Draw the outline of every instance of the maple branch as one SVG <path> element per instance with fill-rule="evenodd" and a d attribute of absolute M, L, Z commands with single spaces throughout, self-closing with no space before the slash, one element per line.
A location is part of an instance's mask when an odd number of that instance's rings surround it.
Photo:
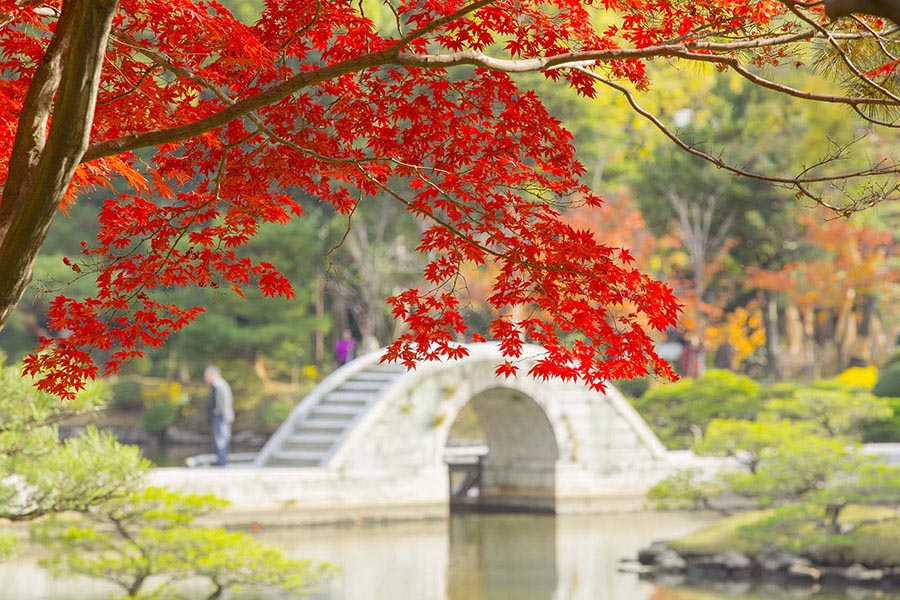
<path fill-rule="evenodd" d="M 311 71 L 299 73 L 272 87 L 251 97 L 237 101 L 223 109 L 206 117 L 185 125 L 160 130 L 137 133 L 91 145 L 80 160 L 86 162 L 128 151 L 184 140 L 215 129 L 250 112 L 277 102 L 303 88 L 373 67 L 391 64 L 401 64 L 395 59 L 401 50 L 412 42 L 442 26 L 496 0 L 479 0 L 451 14 L 436 20 L 404 36 L 393 46 Z"/>
<path fill-rule="evenodd" d="M 491 70 L 512 73 L 539 72 L 557 68 L 573 66 L 591 61 L 602 62 L 659 57 L 688 57 L 696 59 L 698 53 L 722 53 L 779 46 L 819 37 L 815 30 L 807 30 L 797 33 L 771 38 L 725 42 L 690 41 L 676 44 L 669 43 L 652 45 L 640 48 L 613 48 L 568 52 L 546 57 L 515 59 L 496 58 L 479 51 L 470 50 L 438 55 L 401 53 L 398 57 L 397 65 L 427 68 L 443 68 L 462 65 L 480 66 Z"/>
<path fill-rule="evenodd" d="M 582 67 L 574 67 L 574 69 L 622 93 L 633 110 L 649 121 L 668 138 L 684 151 L 710 163 L 719 168 L 740 176 L 797 189 L 801 194 L 826 207 L 844 212 L 848 209 L 829 205 L 817 194 L 808 189 L 807 185 L 821 183 L 831 183 L 874 176 L 896 175 L 900 169 L 900 164 L 892 163 L 882 167 L 877 166 L 857 171 L 833 175 L 813 176 L 803 176 L 813 169 L 831 161 L 834 156 L 805 169 L 797 177 L 778 177 L 755 172 L 740 168 L 718 157 L 703 151 L 685 142 L 654 115 L 638 104 L 632 92 L 625 87 Z M 861 202 L 869 207 L 878 201 L 883 200 L 886 194 L 882 193 Z"/>
<path fill-rule="evenodd" d="M 837 41 L 833 33 L 821 25 L 798 10 L 794 2 L 788 1 L 784 2 L 792 12 L 799 18 L 817 30 L 829 43 L 837 52 L 843 62 L 855 76 L 864 82 L 868 86 L 879 92 L 896 103 L 900 103 L 900 97 L 881 85 L 867 77 L 854 63 Z"/>
<path fill-rule="evenodd" d="M 65 0 L 52 39 L 37 68 L 23 106 L 9 164 L 9 173 L 0 202 L 0 329 L 31 281 L 31 267 L 44 240 L 52 220 L 88 145 L 105 51 L 117 0 Z M 51 112 L 54 118 L 48 129 Z"/>
<path fill-rule="evenodd" d="M 334 79 L 338 77 L 388 63 L 395 51 L 391 49 L 376 51 L 346 61 L 323 67 L 314 71 L 302 72 L 260 93 L 245 99 L 237 101 L 217 112 L 191 123 L 170 128 L 133 134 L 91 145 L 84 154 L 82 163 L 142 148 L 180 141 L 202 134 L 222 126 L 255 110 L 277 102 L 306 87 Z"/>
<path fill-rule="evenodd" d="M 856 109 L 861 105 L 894 106 L 898 103 L 888 98 L 862 97 L 818 94 L 799 89 L 767 79 L 756 74 L 745 67 L 734 57 L 716 57 L 713 61 L 728 67 L 738 74 L 755 84 L 774 91 L 800 99 L 825 103 L 844 104 Z"/>

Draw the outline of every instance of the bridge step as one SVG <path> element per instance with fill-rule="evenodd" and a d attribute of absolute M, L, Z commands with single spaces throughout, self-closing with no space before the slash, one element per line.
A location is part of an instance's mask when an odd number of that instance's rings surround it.
<path fill-rule="evenodd" d="M 339 392 L 352 391 L 370 392 L 377 391 L 385 387 L 383 381 L 368 381 L 355 378 L 339 385 L 335 391 Z"/>
<path fill-rule="evenodd" d="M 297 451 L 321 453 L 326 453 L 330 451 L 337 439 L 337 438 L 324 443 L 287 440 L 281 446 L 282 450 L 287 451 Z"/>
<path fill-rule="evenodd" d="M 403 373 L 402 372 L 390 371 L 380 371 L 366 370 L 356 374 L 353 379 L 357 381 L 378 382 L 384 384 L 386 384 L 394 380 Z"/>
<path fill-rule="evenodd" d="M 363 371 L 368 373 L 375 372 L 385 372 L 397 374 L 407 372 L 407 368 L 403 364 L 387 363 L 379 363 L 369 367 Z"/>
<path fill-rule="evenodd" d="M 373 394 L 367 392 L 353 391 L 333 391 L 325 395 L 319 404 L 327 402 L 354 404 L 364 404 L 369 402 Z"/>
<path fill-rule="evenodd" d="M 339 434 L 344 430 L 347 424 L 347 420 L 335 420 L 317 419 L 315 420 L 306 420 L 299 423 L 295 426 L 294 431 L 297 434 L 304 433 L 323 434 L 323 435 L 332 433 Z"/>
<path fill-rule="evenodd" d="M 299 460 L 283 459 L 273 454 L 267 460 L 266 464 L 271 467 L 312 468 L 321 466 L 321 460 Z"/>
<path fill-rule="evenodd" d="M 335 434 L 312 433 L 300 432 L 290 436 L 285 440 L 289 443 L 296 444 L 331 444 L 340 437 L 340 432 Z"/>
<path fill-rule="evenodd" d="M 355 406 L 327 405 L 320 403 L 311 409 L 310 414 L 310 419 L 322 418 L 332 420 L 350 419 L 358 415 L 361 411 L 360 407 Z"/>
<path fill-rule="evenodd" d="M 284 464 L 291 463 L 291 464 L 304 463 L 305 466 L 313 466 L 321 464 L 324 459 L 327 458 L 327 453 L 322 451 L 286 450 L 280 449 L 272 454 L 272 458 Z"/>

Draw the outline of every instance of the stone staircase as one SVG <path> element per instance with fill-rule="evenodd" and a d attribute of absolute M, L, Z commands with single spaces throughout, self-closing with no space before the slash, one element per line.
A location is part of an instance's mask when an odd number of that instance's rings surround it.
<path fill-rule="evenodd" d="M 333 374 L 307 396 L 261 450 L 255 462 L 255 466 L 288 467 L 323 467 L 352 428 L 388 387 L 406 373 L 407 369 L 401 365 L 372 363 L 355 371 L 352 363 Z"/>

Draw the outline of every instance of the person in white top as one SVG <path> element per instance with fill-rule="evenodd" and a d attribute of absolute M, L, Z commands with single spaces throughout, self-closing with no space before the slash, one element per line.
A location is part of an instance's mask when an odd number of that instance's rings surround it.
<path fill-rule="evenodd" d="M 205 382 L 210 385 L 210 390 L 208 402 L 208 412 L 212 429 L 212 433 L 216 456 L 215 466 L 226 466 L 228 462 L 228 455 L 230 450 L 231 428 L 234 419 L 233 398 L 230 386 L 222 376 L 219 367 L 209 365 L 204 372 Z"/>

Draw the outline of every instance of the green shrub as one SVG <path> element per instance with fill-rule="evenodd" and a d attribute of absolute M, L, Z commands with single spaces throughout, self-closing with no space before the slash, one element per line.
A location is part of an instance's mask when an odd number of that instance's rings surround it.
<path fill-rule="evenodd" d="M 896 350 L 889 356 L 881 367 L 881 370 L 885 370 L 895 365 L 900 365 L 900 349 Z"/>
<path fill-rule="evenodd" d="M 112 385 L 112 396 L 113 406 L 118 409 L 125 410 L 132 410 L 140 408 L 144 405 L 143 391 L 141 383 L 133 379 L 121 378 Z"/>
<path fill-rule="evenodd" d="M 272 432 L 276 429 L 287 419 L 294 407 L 292 403 L 282 399 L 276 399 L 268 398 L 257 407 L 257 411 L 259 423 L 266 432 Z"/>
<path fill-rule="evenodd" d="M 900 398 L 892 397 L 886 399 L 889 407 L 893 410 L 894 416 L 890 418 L 876 421 L 864 425 L 862 429 L 862 440 L 865 442 L 900 442 Z"/>
<path fill-rule="evenodd" d="M 171 426 L 177 421 L 180 414 L 180 406 L 173 403 L 159 403 L 146 408 L 142 416 L 142 428 L 148 433 L 156 435 L 162 441 L 164 440 L 166 433 Z"/>
<path fill-rule="evenodd" d="M 725 370 L 709 370 L 704 377 L 696 379 L 685 379 L 651 390 L 633 402 L 634 406 L 647 421 L 664 443 L 671 448 L 687 448 L 713 418 L 754 419 L 762 408 L 759 384 L 747 377 Z"/>
<path fill-rule="evenodd" d="M 779 382 L 773 384 L 767 385 L 761 388 L 759 394 L 760 401 L 764 403 L 769 400 L 776 399 L 784 399 L 793 397 L 799 388 L 798 384 L 791 382 Z"/>
<path fill-rule="evenodd" d="M 900 363 L 895 363 L 883 368 L 879 372 L 877 381 L 872 391 L 875 396 L 884 397 L 900 397 Z"/>
<path fill-rule="evenodd" d="M 649 389 L 650 385 L 650 379 L 646 377 L 633 379 L 620 379 L 612 382 L 616 389 L 617 389 L 624 395 L 629 398 L 633 399 L 642 397 Z"/>

